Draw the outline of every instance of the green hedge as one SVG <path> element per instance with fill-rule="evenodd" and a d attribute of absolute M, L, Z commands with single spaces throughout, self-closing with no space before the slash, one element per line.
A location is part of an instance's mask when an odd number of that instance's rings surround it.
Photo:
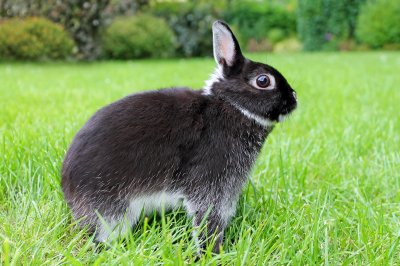
<path fill-rule="evenodd" d="M 62 25 L 72 38 L 74 40 L 75 50 L 74 54 L 75 58 L 88 60 L 97 58 L 99 50 L 98 35 L 99 31 L 112 16 L 113 8 L 115 2 L 128 2 L 125 0 L 0 0 L 0 18 L 17 18 L 37 16 L 38 17 L 44 17 L 58 24 Z"/>
<path fill-rule="evenodd" d="M 187 1 L 189 2 L 159 2 L 153 5 L 149 10 L 154 14 L 165 19 L 173 30 L 177 37 L 178 43 L 177 54 L 183 56 L 212 56 L 212 38 L 211 25 L 217 18 L 222 19 L 230 24 L 244 49 L 248 46 L 251 50 L 255 46 L 260 46 L 263 51 L 266 49 L 264 42 L 268 43 L 269 50 L 272 50 L 270 46 L 281 41 L 289 36 L 294 35 L 296 30 L 296 14 L 287 10 L 283 7 L 275 4 L 272 5 L 267 1 L 256 2 L 252 1 L 235 1 L 228 3 L 217 1 L 212 4 Z"/>
<path fill-rule="evenodd" d="M 190 2 L 160 2 L 155 4 L 150 10 L 156 16 L 164 18 L 174 32 L 177 38 L 177 47 L 176 52 L 178 56 L 183 56 L 187 57 L 196 56 L 208 56 L 212 55 L 212 36 L 211 25 L 216 20 L 217 14 L 213 7 L 210 5 Z"/>
<path fill-rule="evenodd" d="M 392 46 L 398 49 L 400 48 L 400 0 L 378 0 L 368 2 L 362 9 L 358 21 L 357 36 L 360 41 L 374 48 L 388 47 Z"/>
<path fill-rule="evenodd" d="M 340 41 L 347 39 L 353 38 L 356 27 L 356 21 L 360 7 L 364 2 L 364 0 L 354 0 L 350 1 L 346 0 L 303 0 L 299 2 L 297 16 L 297 27 L 300 40 L 303 42 L 303 46 L 305 50 L 333 50 L 338 48 Z"/>
<path fill-rule="evenodd" d="M 161 57 L 169 57 L 174 55 L 175 45 L 175 37 L 172 31 L 163 19 L 146 14 L 142 14 L 133 16 L 116 18 L 103 34 L 102 38 L 104 55 L 109 58 L 122 59 L 128 59 L 150 57 L 160 58 Z"/>
<path fill-rule="evenodd" d="M 0 59 L 25 60 L 52 59 L 63 59 L 71 55 L 73 50 L 74 44 L 71 38 L 65 31 L 63 27 L 43 18 L 34 18 L 18 19 L 11 19 L 0 21 Z"/>
<path fill-rule="evenodd" d="M 223 16 L 226 21 L 231 24 L 236 26 L 240 32 L 240 35 L 243 41 L 247 42 L 252 39 L 260 41 L 267 39 L 272 43 L 276 43 L 293 34 L 296 32 L 296 14 L 287 10 L 280 6 L 269 4 L 265 1 L 260 3 L 247 2 L 239 3 L 224 11 Z"/>

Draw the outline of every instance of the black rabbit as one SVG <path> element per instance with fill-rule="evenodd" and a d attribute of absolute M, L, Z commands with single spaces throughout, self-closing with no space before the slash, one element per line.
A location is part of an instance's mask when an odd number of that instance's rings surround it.
<path fill-rule="evenodd" d="M 130 95 L 97 111 L 76 135 L 65 157 L 62 170 L 62 190 L 75 218 L 81 219 L 81 224 L 89 227 L 96 235 L 96 240 L 102 242 L 109 241 L 128 231 L 137 221 L 142 211 L 148 213 L 157 210 L 173 208 L 182 201 L 188 215 L 193 216 L 193 226 L 197 228 L 204 217 L 207 225 L 206 229 L 199 234 L 200 248 L 204 248 L 210 236 L 217 234 L 217 239 L 212 251 L 218 252 L 223 240 L 223 233 L 230 219 L 234 214 L 239 195 L 264 141 L 274 125 L 295 109 L 297 104 L 295 93 L 283 76 L 271 66 L 246 59 L 242 54 L 238 42 L 229 27 L 223 22 L 217 21 L 212 25 L 214 53 L 218 68 L 202 90 L 191 90 L 187 88 L 176 88 L 151 91 Z"/>

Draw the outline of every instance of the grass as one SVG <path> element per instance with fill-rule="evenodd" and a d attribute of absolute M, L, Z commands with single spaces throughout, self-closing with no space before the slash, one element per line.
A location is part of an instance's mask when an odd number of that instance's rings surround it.
<path fill-rule="evenodd" d="M 338 53 L 271 55 L 251 55 L 255 59 L 266 61 L 281 70 L 298 93 L 299 107 L 291 119 L 276 127 L 265 144 L 252 173 L 252 184 L 245 187 L 236 215 L 227 230 L 222 254 L 212 257 L 208 253 L 195 263 L 196 248 L 191 236 L 190 222 L 181 211 L 169 213 L 154 221 L 153 217 L 144 218 L 124 242 L 115 243 L 110 249 L 95 251 L 90 236 L 73 221 L 60 189 L 60 168 L 65 151 L 73 136 L 94 111 L 106 104 L 132 92 L 183 84 L 199 89 L 215 65 L 212 59 L 119 62 L 103 62 L 90 64 L 58 63 L 24 63 L 0 64 L 0 250 L 1 264 L 8 265 L 84 264 L 103 265 L 133 264 L 166 265 L 200 264 L 245 265 L 285 264 L 302 265 L 326 264 L 341 265 L 376 265 L 397 264 L 400 256 L 400 90 L 400 52 L 377 52 L 373 53 Z"/>

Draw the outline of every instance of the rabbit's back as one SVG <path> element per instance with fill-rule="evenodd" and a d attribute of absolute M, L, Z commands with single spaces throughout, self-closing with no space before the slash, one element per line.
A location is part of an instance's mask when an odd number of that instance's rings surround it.
<path fill-rule="evenodd" d="M 184 89 L 168 89 L 137 94 L 128 96 L 101 109 L 93 115 L 75 137 L 67 153 L 63 164 L 62 177 L 62 186 L 67 200 L 86 195 L 90 199 L 97 202 L 100 195 L 105 201 L 118 198 L 123 198 L 129 194 L 142 191 L 160 191 L 166 182 L 177 177 L 184 153 L 198 141 L 204 126 L 202 111 L 206 100 L 198 92 Z"/>

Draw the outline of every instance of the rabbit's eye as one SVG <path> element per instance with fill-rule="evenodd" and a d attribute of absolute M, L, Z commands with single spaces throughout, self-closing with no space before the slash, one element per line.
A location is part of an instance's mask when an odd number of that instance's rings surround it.
<path fill-rule="evenodd" d="M 274 76 L 273 76 L 269 74 L 261 74 L 250 80 L 250 85 L 257 89 L 262 90 L 271 90 L 275 88 L 276 82 Z"/>
<path fill-rule="evenodd" d="M 256 80 L 256 84 L 261 88 L 265 88 L 269 86 L 270 84 L 270 80 L 268 76 L 264 74 L 259 76 L 258 76 Z"/>

